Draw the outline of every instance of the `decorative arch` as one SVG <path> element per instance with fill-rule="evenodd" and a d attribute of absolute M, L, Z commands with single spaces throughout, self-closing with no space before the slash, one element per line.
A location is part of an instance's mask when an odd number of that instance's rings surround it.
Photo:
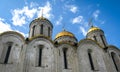
<path fill-rule="evenodd" d="M 11 51 L 11 49 L 13 46 L 13 42 L 8 42 L 4 44 L 4 49 L 2 51 L 0 62 L 4 64 L 7 64 L 8 63 Z"/>
<path fill-rule="evenodd" d="M 67 70 L 71 71 L 75 72 L 73 71 L 77 72 L 75 70 L 77 66 L 77 62 L 76 49 L 74 46 L 67 44 L 64 43 L 59 45 L 58 44 L 57 48 L 59 51 L 58 55 L 59 53 L 58 63 L 61 63 L 57 65 L 61 65 L 59 66 L 63 69 L 60 69 L 61 72 L 64 72 L 64 70 L 69 71 Z"/>
<path fill-rule="evenodd" d="M 94 41 L 90 39 L 83 39 L 85 40 L 81 40 L 78 45 L 77 51 L 79 63 L 79 69 L 81 72 L 85 71 L 86 72 L 95 71 L 99 71 L 103 72 L 107 70 L 106 66 L 105 65 L 104 58 L 103 60 L 104 57 L 104 53 L 102 48 L 99 44 Z M 85 67 L 88 69 L 83 68 Z M 103 66 L 105 67 L 102 67 Z"/>
<path fill-rule="evenodd" d="M 38 37 L 36 38 L 35 38 L 29 42 L 26 48 L 26 53 L 25 57 L 26 55 L 25 61 L 24 65 L 25 63 L 25 67 L 29 67 L 33 67 L 33 69 L 37 69 L 39 67 L 41 70 L 42 72 L 42 70 L 48 68 L 46 69 L 51 70 L 49 71 L 51 72 L 52 69 L 53 71 L 55 66 L 54 62 L 55 58 L 54 53 L 54 47 L 53 43 L 52 43 L 47 39 Z M 25 69 L 29 71 L 29 69 L 27 69 L 25 68 Z"/>
<path fill-rule="evenodd" d="M 21 34 L 15 31 L 7 31 L 2 33 L 1 32 L 0 37 L 4 36 L 2 37 L 6 36 L 10 36 L 8 35 L 15 37 L 17 37 L 20 41 L 24 42 L 25 40 L 24 36 Z"/>
<path fill-rule="evenodd" d="M 109 45 L 107 50 L 109 54 L 111 59 L 110 60 L 111 63 L 113 67 L 111 68 L 113 68 L 117 71 L 119 72 L 120 70 L 120 56 L 119 58 L 120 53 L 118 52 L 120 52 L 118 48 L 112 45 Z"/>
<path fill-rule="evenodd" d="M 8 31 L 6 32 L 5 32 L 1 34 L 0 35 L 0 43 L 1 41 L 0 46 L 0 62 L 4 64 L 10 64 L 8 63 L 13 64 L 20 62 L 21 61 L 20 56 L 22 47 L 23 49 L 23 44 L 25 43 L 24 38 L 20 33 L 12 31 Z"/>
<path fill-rule="evenodd" d="M 63 48 L 63 54 L 64 64 L 64 68 L 67 69 L 68 69 L 68 61 L 67 54 L 68 50 L 67 52 L 68 48 Z"/>
<path fill-rule="evenodd" d="M 118 67 L 119 65 L 118 66 L 119 60 L 116 54 L 117 53 L 112 52 L 111 53 L 112 60 L 117 71 L 119 71 Z"/>
<path fill-rule="evenodd" d="M 91 70 L 95 70 L 95 66 L 93 60 L 94 62 L 92 54 L 92 50 L 90 49 L 88 49 L 88 57 L 91 69 Z"/>

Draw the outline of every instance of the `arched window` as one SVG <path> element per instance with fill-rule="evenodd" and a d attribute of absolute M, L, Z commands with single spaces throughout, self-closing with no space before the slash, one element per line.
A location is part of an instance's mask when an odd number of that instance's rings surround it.
<path fill-rule="evenodd" d="M 50 27 L 48 27 L 48 37 L 50 37 Z"/>
<path fill-rule="evenodd" d="M 40 30 L 40 34 L 43 34 L 43 25 L 42 23 Z"/>
<path fill-rule="evenodd" d="M 100 36 L 105 47 L 106 47 L 106 45 L 103 37 L 105 36 L 101 35 Z"/>
<path fill-rule="evenodd" d="M 111 52 L 111 56 L 115 67 L 117 71 L 119 71 L 118 68 L 117 64 L 117 60 L 118 60 L 115 53 L 113 52 Z M 118 63 L 119 63 L 119 62 L 118 61 Z"/>
<path fill-rule="evenodd" d="M 67 58 L 67 48 L 64 48 L 63 51 L 64 63 L 64 68 L 67 69 L 68 69 L 68 65 Z"/>
<path fill-rule="evenodd" d="M 1 62 L 5 64 L 7 64 L 9 60 L 10 53 L 12 48 L 13 43 L 12 42 L 8 42 L 5 44 L 5 48 L 3 50 L 2 56 L 0 57 L 4 57 L 3 58 Z"/>
<path fill-rule="evenodd" d="M 43 45 L 39 45 L 38 48 L 38 63 L 37 63 L 40 68 L 42 65 L 42 53 Z"/>
<path fill-rule="evenodd" d="M 90 49 L 88 49 L 88 56 L 91 67 L 91 70 L 95 70 L 95 69 L 92 57 L 92 50 Z"/>
<path fill-rule="evenodd" d="M 35 28 L 35 26 L 33 26 L 32 32 L 32 36 L 34 36 Z"/>
<path fill-rule="evenodd" d="M 94 40 L 97 41 L 96 36 L 93 36 Z"/>

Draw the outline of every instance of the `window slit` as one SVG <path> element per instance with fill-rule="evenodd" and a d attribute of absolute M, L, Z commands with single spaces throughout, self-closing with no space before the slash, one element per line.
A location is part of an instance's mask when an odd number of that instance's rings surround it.
<path fill-rule="evenodd" d="M 67 49 L 65 49 L 63 50 L 64 60 L 64 68 L 67 69 L 68 68 L 67 59 L 67 54 L 66 56 L 67 52 Z"/>
<path fill-rule="evenodd" d="M 39 59 L 38 66 L 41 66 L 42 64 L 42 48 L 39 48 Z"/>
<path fill-rule="evenodd" d="M 43 34 L 43 23 L 41 26 L 40 34 Z"/>
<path fill-rule="evenodd" d="M 9 59 L 10 53 L 12 47 L 13 46 L 9 45 L 7 51 L 5 58 L 4 63 L 7 64 Z"/>
<path fill-rule="evenodd" d="M 48 35 L 50 38 L 50 27 L 48 27 Z"/>
<path fill-rule="evenodd" d="M 32 35 L 33 36 L 34 36 L 35 26 L 33 26 Z"/>
<path fill-rule="evenodd" d="M 103 35 L 100 35 L 100 36 L 105 47 L 106 47 L 106 45 L 103 38 Z"/>
<path fill-rule="evenodd" d="M 91 69 L 94 70 L 95 70 L 92 58 L 91 52 L 88 52 L 89 61 L 91 66 Z"/>
<path fill-rule="evenodd" d="M 118 72 L 118 68 L 114 57 L 115 57 L 114 53 L 111 53 L 112 59 L 115 67 Z"/>
<path fill-rule="evenodd" d="M 94 40 L 97 41 L 96 36 L 94 36 Z"/>

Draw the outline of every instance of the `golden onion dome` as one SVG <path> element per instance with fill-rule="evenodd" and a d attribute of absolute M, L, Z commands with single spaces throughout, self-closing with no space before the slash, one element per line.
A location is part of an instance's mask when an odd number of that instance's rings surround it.
<path fill-rule="evenodd" d="M 102 30 L 101 29 L 97 27 L 93 27 L 93 25 L 88 31 L 87 33 L 98 30 Z"/>
<path fill-rule="evenodd" d="M 70 32 L 63 30 L 63 31 L 57 34 L 55 38 L 58 38 L 62 36 L 66 36 L 75 37 L 73 36 L 75 35 Z"/>

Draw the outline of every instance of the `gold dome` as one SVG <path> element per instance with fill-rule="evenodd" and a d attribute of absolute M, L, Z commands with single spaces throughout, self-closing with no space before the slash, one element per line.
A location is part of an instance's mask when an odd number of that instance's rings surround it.
<path fill-rule="evenodd" d="M 100 28 L 96 27 L 91 27 L 88 31 L 87 33 L 98 30 L 100 30 Z"/>
<path fill-rule="evenodd" d="M 74 35 L 70 32 L 64 30 L 64 31 L 61 32 L 57 34 L 55 38 L 57 38 L 63 36 L 67 36 L 74 37 Z"/>

